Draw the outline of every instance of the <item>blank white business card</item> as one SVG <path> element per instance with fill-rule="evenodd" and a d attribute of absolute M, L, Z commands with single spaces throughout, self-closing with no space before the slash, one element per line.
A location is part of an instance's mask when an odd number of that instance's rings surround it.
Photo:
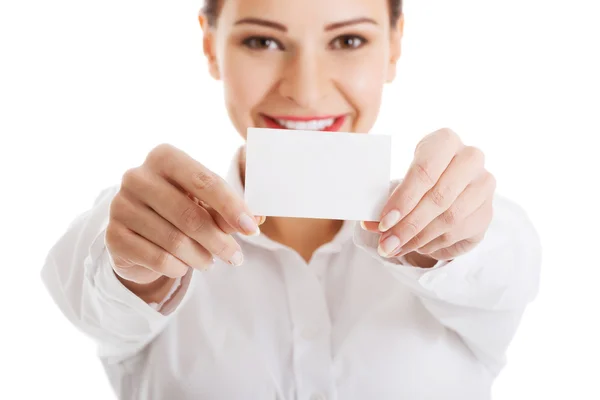
<path fill-rule="evenodd" d="M 255 215 L 366 221 L 378 221 L 382 210 L 389 196 L 391 157 L 391 136 L 352 133 L 249 128 L 247 136 L 245 183 L 245 201 Z"/>

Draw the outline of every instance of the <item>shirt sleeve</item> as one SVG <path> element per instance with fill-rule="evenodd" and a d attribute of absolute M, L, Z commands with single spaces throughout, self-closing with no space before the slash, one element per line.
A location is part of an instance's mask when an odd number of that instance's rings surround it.
<path fill-rule="evenodd" d="M 125 287 L 118 279 L 113 271 L 111 258 L 105 246 L 105 236 L 110 204 L 119 187 L 113 187 L 105 190 L 100 194 L 92 208 L 76 218 L 48 253 L 41 273 L 42 279 L 53 300 L 70 322 L 97 342 L 99 347 L 98 351 L 101 358 L 110 363 L 117 363 L 136 354 L 162 331 L 177 310 L 186 301 L 193 282 L 191 269 L 171 291 L 164 302 L 154 305 L 149 305 Z"/>
<path fill-rule="evenodd" d="M 539 289 L 541 262 L 541 246 L 539 237 L 524 210 L 506 198 L 496 195 L 493 201 L 494 215 L 484 239 L 473 249 L 449 262 L 441 261 L 429 269 L 408 264 L 405 258 L 386 259 L 377 253 L 378 234 L 365 231 L 357 224 L 354 234 L 354 243 L 375 258 L 397 279 L 417 295 L 426 309 L 447 328 L 456 332 L 479 360 L 486 366 L 492 375 L 496 377 L 505 364 L 505 353 L 515 334 L 526 306 L 536 297 Z"/>

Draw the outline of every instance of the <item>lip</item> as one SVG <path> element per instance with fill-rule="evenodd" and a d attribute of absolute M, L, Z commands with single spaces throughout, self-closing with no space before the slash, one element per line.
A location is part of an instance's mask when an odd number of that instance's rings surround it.
<path fill-rule="evenodd" d="M 266 124 L 269 128 L 276 129 L 289 129 L 279 124 L 276 120 L 279 119 L 301 122 L 307 121 L 316 120 L 334 119 L 334 123 L 330 126 L 326 128 L 321 130 L 331 132 L 337 131 L 341 128 L 345 121 L 347 116 L 346 114 L 342 115 L 320 116 L 270 116 L 265 114 L 261 114 Z"/>

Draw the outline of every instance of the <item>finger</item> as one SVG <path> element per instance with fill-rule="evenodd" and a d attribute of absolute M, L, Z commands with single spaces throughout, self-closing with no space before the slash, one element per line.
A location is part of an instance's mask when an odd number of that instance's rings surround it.
<path fill-rule="evenodd" d="M 361 228 L 364 230 L 375 233 L 380 233 L 379 228 L 378 230 L 379 222 L 369 221 L 360 221 Z"/>
<path fill-rule="evenodd" d="M 173 279 L 147 268 L 137 264 L 133 264 L 125 268 L 118 265 L 115 265 L 113 268 L 114 272 L 121 278 L 129 282 L 133 282 L 137 284 L 146 285 L 151 284 L 156 282 L 162 278 Z"/>
<path fill-rule="evenodd" d="M 182 192 L 161 177 L 146 169 L 134 169 L 125 174 L 123 178 L 125 194 L 138 199 L 146 204 L 164 218 L 215 256 L 233 265 L 240 265 L 244 260 L 239 246 L 232 236 L 225 233 L 220 229 L 207 211 L 198 205 Z"/>
<path fill-rule="evenodd" d="M 476 212 L 493 193 L 495 189 L 495 181 L 490 173 L 485 173 L 466 187 L 449 209 L 437 217 L 407 243 L 402 246 L 402 250 L 400 254 L 405 254 L 421 248 L 440 236 L 454 229 L 472 214 Z M 427 250 L 424 254 L 428 253 Z"/>
<path fill-rule="evenodd" d="M 449 247 L 463 240 L 478 236 L 480 232 L 484 232 L 491 221 L 493 213 L 491 200 L 485 202 L 472 214 L 468 217 L 458 226 L 453 229 L 442 234 L 432 240 L 423 246 L 417 249 L 417 252 L 424 254 L 431 254 L 443 248 Z"/>
<path fill-rule="evenodd" d="M 195 202 L 206 210 L 211 216 L 217 225 L 223 232 L 227 234 L 231 234 L 238 231 L 233 227 L 215 210 L 206 203 L 192 196 Z"/>
<path fill-rule="evenodd" d="M 188 193 L 188 197 L 196 203 L 206 209 L 211 215 L 219 227 L 226 233 L 230 234 L 236 231 L 218 212 L 211 207 L 205 202 L 199 199 Z M 254 220 L 258 226 L 262 225 L 266 220 L 266 216 L 254 216 Z M 250 236 L 256 235 L 260 233 L 258 230 L 256 233 Z"/>
<path fill-rule="evenodd" d="M 207 208 L 207 210 L 219 228 L 224 232 L 228 234 L 231 234 L 237 231 L 237 230 L 230 225 L 225 219 L 224 217 L 220 215 L 217 211 L 212 208 Z"/>
<path fill-rule="evenodd" d="M 117 254 L 132 264 L 144 267 L 159 274 L 172 278 L 183 277 L 187 272 L 189 267 L 180 260 L 155 244 L 140 236 L 123 225 L 117 222 L 113 224 L 112 229 L 106 231 L 106 237 L 107 245 L 111 245 L 111 254 Z M 115 262 L 115 272 L 125 279 L 134 281 L 138 281 L 140 277 L 132 275 L 140 274 L 140 270 L 119 266 Z"/>
<path fill-rule="evenodd" d="M 201 270 L 208 269 L 214 262 L 212 255 L 207 250 L 153 210 L 143 203 L 138 200 L 130 198 L 127 196 L 117 196 L 112 202 L 117 202 L 113 214 L 113 218 L 122 223 L 129 229 L 165 250 L 173 255 L 190 267 Z"/>
<path fill-rule="evenodd" d="M 403 181 L 396 189 L 384 207 L 380 224 L 380 231 L 385 232 L 400 221 L 400 219 L 409 214 L 417 205 L 423 197 L 435 184 L 446 169 L 455 155 L 463 146 L 457 135 L 448 129 L 443 129 L 426 136 L 415 149 L 415 157 Z"/>
<path fill-rule="evenodd" d="M 230 225 L 224 218 L 224 217 L 215 210 L 206 204 L 201 201 L 199 203 L 204 204 L 204 208 L 208 211 L 219 228 L 224 232 L 228 234 L 231 234 L 238 231 Z M 259 226 L 263 224 L 267 217 L 261 216 L 255 216 L 254 218 L 257 225 Z M 260 234 L 260 230 L 253 234 L 247 236 L 255 236 Z"/>
<path fill-rule="evenodd" d="M 172 146 L 162 145 L 150 153 L 146 162 L 163 177 L 171 179 L 195 197 L 207 203 L 225 218 L 228 224 L 240 232 L 246 234 L 253 234 L 257 232 L 258 228 L 251 212 L 244 201 L 236 194 L 222 178 L 198 162 L 182 151 Z"/>
<path fill-rule="evenodd" d="M 452 160 L 435 185 L 422 199 L 416 207 L 396 225 L 387 231 L 381 238 L 381 243 L 394 234 L 398 239 L 398 246 L 402 247 L 416 236 L 436 218 L 448 209 L 471 182 L 484 172 L 484 157 L 481 151 L 472 147 L 464 147 Z"/>
<path fill-rule="evenodd" d="M 443 248 L 429 255 L 432 258 L 439 260 L 451 260 L 455 258 L 472 250 L 481 240 L 477 238 L 472 239 L 466 239 L 462 241 L 456 243 L 447 248 Z"/>
<path fill-rule="evenodd" d="M 164 278 L 171 279 L 159 273 L 125 259 L 121 257 L 117 251 L 109 244 L 107 239 L 106 245 L 113 262 L 111 264 L 116 274 L 125 280 L 145 285 L 156 282 L 162 277 Z M 107 238 L 111 234 L 109 229 L 107 229 Z M 113 222 L 109 223 L 109 228 L 115 225 Z"/>

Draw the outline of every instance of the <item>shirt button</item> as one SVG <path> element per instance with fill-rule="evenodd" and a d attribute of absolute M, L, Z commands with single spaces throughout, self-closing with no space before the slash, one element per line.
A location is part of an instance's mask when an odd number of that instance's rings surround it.
<path fill-rule="evenodd" d="M 314 393 L 310 398 L 310 400 L 327 400 L 326 396 L 324 394 L 320 393 Z"/>

